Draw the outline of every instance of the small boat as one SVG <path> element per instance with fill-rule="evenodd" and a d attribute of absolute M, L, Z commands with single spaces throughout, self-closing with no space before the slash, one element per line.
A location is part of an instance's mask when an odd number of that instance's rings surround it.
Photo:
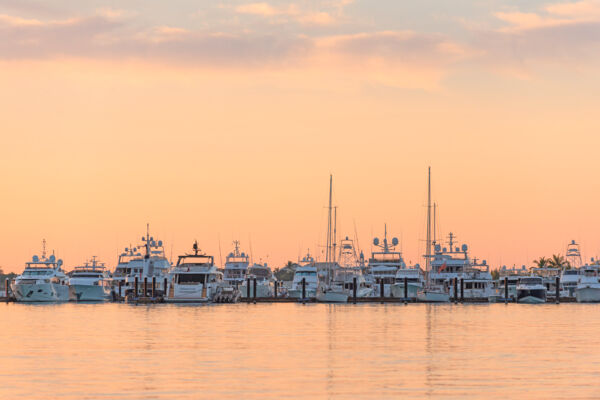
<path fill-rule="evenodd" d="M 234 288 L 239 288 L 245 281 L 247 277 L 248 267 L 250 262 L 249 255 L 243 252 L 240 252 L 239 241 L 233 241 L 234 247 L 234 251 L 227 255 L 224 268 L 223 279 L 225 283 Z"/>
<path fill-rule="evenodd" d="M 391 293 L 394 298 L 405 298 L 405 279 L 407 284 L 406 295 L 407 298 L 416 298 L 419 290 L 422 290 L 425 285 L 425 280 L 423 274 L 423 272 L 418 264 L 413 267 L 398 268 L 395 277 L 395 282 L 391 287 Z"/>
<path fill-rule="evenodd" d="M 274 292 L 273 283 L 272 285 L 273 275 L 271 269 L 265 264 L 256 263 L 248 268 L 247 278 L 240 287 L 241 296 L 244 298 L 249 297 L 254 297 L 254 279 L 256 279 L 256 298 L 264 298 L 273 297 Z M 250 280 L 250 286 L 248 289 L 248 280 Z"/>
<path fill-rule="evenodd" d="M 11 289 L 17 302 L 65 302 L 69 300 L 69 293 L 68 280 L 66 275 L 62 269 L 62 260 L 57 260 L 54 254 L 46 257 L 46 241 L 43 239 L 43 248 L 41 257 L 34 255 L 31 261 L 26 263 L 25 269 L 22 274 L 16 277 L 12 284 Z"/>
<path fill-rule="evenodd" d="M 518 282 L 516 289 L 517 293 L 517 302 L 527 304 L 537 304 L 546 303 L 547 288 L 546 288 L 541 277 L 533 276 L 521 277 Z"/>
<path fill-rule="evenodd" d="M 418 301 L 430 303 L 448 303 L 450 300 L 450 296 L 449 292 L 442 287 L 426 286 L 426 287 L 418 291 L 416 296 Z"/>
<path fill-rule="evenodd" d="M 196 241 L 193 246 L 193 254 L 188 254 L 180 255 L 176 264 L 170 272 L 169 287 L 165 301 L 171 303 L 199 303 L 210 302 L 222 290 L 221 276 L 214 264 L 214 257 L 202 253 L 201 254 Z M 233 297 L 239 297 L 239 293 L 231 292 Z"/>
<path fill-rule="evenodd" d="M 316 294 L 317 284 L 318 279 L 317 274 L 317 267 L 314 258 L 309 253 L 300 261 L 300 265 L 297 267 L 293 277 L 291 287 L 288 291 L 288 297 L 298 299 L 302 299 L 302 282 L 305 281 L 305 298 L 308 299 L 315 298 Z"/>
<path fill-rule="evenodd" d="M 600 302 L 600 283 L 598 277 L 598 268 L 585 267 L 583 273 L 583 274 L 580 278 L 579 282 L 574 291 L 577 302 L 581 303 L 585 303 Z"/>
<path fill-rule="evenodd" d="M 90 262 L 86 262 L 83 266 L 75 267 L 75 269 L 68 274 L 69 296 L 71 301 L 103 301 L 108 299 L 111 292 L 109 276 L 103 263 L 99 263 L 94 256 Z"/>

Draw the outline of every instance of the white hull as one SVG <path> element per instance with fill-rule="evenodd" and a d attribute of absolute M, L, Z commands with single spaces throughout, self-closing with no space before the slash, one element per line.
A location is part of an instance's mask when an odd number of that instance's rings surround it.
<path fill-rule="evenodd" d="M 391 286 L 391 293 L 394 298 L 404 298 L 404 283 L 396 283 Z M 422 290 L 422 285 L 408 283 L 407 294 L 408 298 L 416 298 L 418 290 Z"/>
<path fill-rule="evenodd" d="M 532 296 L 527 296 L 517 300 L 518 303 L 527 304 L 541 304 L 546 303 L 545 299 L 542 299 L 538 297 Z"/>
<path fill-rule="evenodd" d="M 427 290 L 418 292 L 417 297 L 418 300 L 424 302 L 433 302 L 437 303 L 448 302 L 450 301 L 450 295 L 447 293 L 436 291 L 432 291 Z"/>
<path fill-rule="evenodd" d="M 209 302 L 212 300 L 213 290 L 209 287 L 205 288 L 203 284 L 188 285 L 178 284 L 174 284 L 169 289 L 168 294 L 165 299 L 166 302 L 171 303 L 200 303 Z"/>
<path fill-rule="evenodd" d="M 75 301 L 103 301 L 108 299 L 109 293 L 105 287 L 97 285 L 69 285 L 69 296 L 70 300 Z"/>
<path fill-rule="evenodd" d="M 302 290 L 301 288 L 299 289 L 290 289 L 288 292 L 288 297 L 298 299 L 302 299 Z M 316 289 L 310 289 L 306 288 L 305 294 L 306 298 L 315 298 L 316 293 Z"/>
<path fill-rule="evenodd" d="M 600 287 L 586 287 L 584 288 L 577 288 L 575 291 L 575 295 L 577 302 L 581 303 L 585 303 L 600 302 Z"/>
<path fill-rule="evenodd" d="M 15 297 L 18 302 L 64 302 L 69 300 L 69 290 L 68 286 L 54 283 L 44 283 L 40 284 L 13 284 L 12 289 Z"/>
<path fill-rule="evenodd" d="M 257 293 L 256 298 L 266 298 L 273 297 L 273 289 L 269 283 L 261 283 L 263 284 L 257 282 Z M 247 284 L 240 287 L 242 298 L 248 297 L 248 288 Z M 254 286 L 251 280 L 250 289 L 250 298 L 254 297 Z"/>
<path fill-rule="evenodd" d="M 342 291 L 333 291 L 329 290 L 324 292 L 318 290 L 316 297 L 317 301 L 321 302 L 332 303 L 347 303 L 349 298 L 348 294 Z"/>

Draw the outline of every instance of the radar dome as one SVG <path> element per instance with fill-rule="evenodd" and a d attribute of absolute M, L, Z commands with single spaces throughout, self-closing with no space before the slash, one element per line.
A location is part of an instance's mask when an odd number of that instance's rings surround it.
<path fill-rule="evenodd" d="M 394 237 L 392 240 L 392 245 L 396 246 L 399 243 L 398 238 Z"/>
<path fill-rule="evenodd" d="M 61 266 L 63 265 L 63 260 L 61 259 L 60 258 L 57 262 L 58 265 Z"/>
<path fill-rule="evenodd" d="M 465 252 L 468 250 L 468 246 L 465 244 L 463 244 L 462 247 L 462 251 Z"/>
<path fill-rule="evenodd" d="M 158 246 L 162 247 L 163 245 L 163 244 L 162 240 L 159 240 L 158 242 Z"/>
<path fill-rule="evenodd" d="M 56 256 L 52 255 L 49 257 L 49 261 L 51 262 L 55 262 L 55 257 Z"/>
<path fill-rule="evenodd" d="M 33 263 L 34 262 L 38 262 L 39 261 L 39 257 L 36 255 L 35 254 L 32 258 Z"/>
<path fill-rule="evenodd" d="M 487 261 L 485 260 L 483 260 L 482 264 L 485 265 L 487 264 Z"/>
<path fill-rule="evenodd" d="M 378 238 L 374 238 L 373 243 L 373 244 L 377 246 L 378 244 L 379 246 L 379 240 Z"/>
<path fill-rule="evenodd" d="M 441 245 L 437 244 L 436 244 L 434 249 L 435 249 L 436 252 L 440 252 L 441 250 Z"/>

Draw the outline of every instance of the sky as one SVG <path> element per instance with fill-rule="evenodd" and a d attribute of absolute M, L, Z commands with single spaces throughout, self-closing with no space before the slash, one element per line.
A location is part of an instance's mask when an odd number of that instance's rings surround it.
<path fill-rule="evenodd" d="M 382 237 L 385 223 L 390 236 L 399 237 L 406 261 L 423 264 L 428 165 L 432 168 L 433 198 L 439 206 L 439 237 L 452 232 L 478 257 L 493 266 L 531 264 L 534 258 L 565 252 L 569 240 L 580 242 L 585 259 L 600 256 L 598 167 L 600 90 L 600 0 L 562 1 L 435 1 L 403 2 L 395 0 L 267 1 L 77 1 L 1 0 L 0 5 L 0 222 L 0 267 L 18 273 L 33 254 L 39 254 L 43 238 L 69 269 L 96 255 L 112 269 L 122 248 L 138 243 L 149 222 L 153 237 L 163 239 L 169 257 L 189 250 L 194 240 L 220 262 L 237 238 L 254 259 L 277 267 L 310 251 L 318 257 L 324 250 L 329 173 L 334 175 L 334 203 L 338 208 L 338 236 L 358 237 L 358 245 L 368 255 L 373 237 Z"/>

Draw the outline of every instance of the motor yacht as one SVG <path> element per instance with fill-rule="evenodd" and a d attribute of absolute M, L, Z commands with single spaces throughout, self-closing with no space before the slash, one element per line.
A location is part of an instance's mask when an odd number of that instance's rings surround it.
<path fill-rule="evenodd" d="M 600 284 L 598 274 L 598 267 L 593 267 L 587 266 L 583 268 L 583 273 L 580 277 L 579 282 L 574 291 L 577 302 L 582 303 L 600 302 Z"/>
<path fill-rule="evenodd" d="M 247 278 L 240 287 L 240 290 L 242 297 L 254 297 L 254 279 L 256 279 L 256 297 L 263 298 L 273 297 L 274 292 L 273 283 L 273 275 L 271 269 L 265 264 L 256 263 L 247 269 Z M 250 281 L 250 286 L 248 289 L 248 281 Z M 249 288 L 250 292 L 247 292 Z"/>
<path fill-rule="evenodd" d="M 169 289 L 164 301 L 172 303 L 197 303 L 210 302 L 217 295 L 224 285 L 221 279 L 221 275 L 215 266 L 213 257 L 200 252 L 196 241 L 193 246 L 193 253 L 180 255 L 176 264 L 169 273 Z"/>
<path fill-rule="evenodd" d="M 224 282 L 234 288 L 237 288 L 243 284 L 247 277 L 247 272 L 250 261 L 249 259 L 249 255 L 243 252 L 240 252 L 239 241 L 233 241 L 234 247 L 234 251 L 227 255 L 224 270 Z"/>
<path fill-rule="evenodd" d="M 425 285 L 425 280 L 423 272 L 421 269 L 419 264 L 414 265 L 416 266 L 411 267 L 399 268 L 396 273 L 395 278 L 395 282 L 391 287 L 391 295 L 396 298 L 405 298 L 405 280 L 407 284 L 407 288 L 406 292 L 407 298 L 416 298 L 418 291 L 423 289 Z"/>
<path fill-rule="evenodd" d="M 95 255 L 90 262 L 87 262 L 82 266 L 75 267 L 68 275 L 69 295 L 70 300 L 75 301 L 103 301 L 108 299 L 111 293 L 110 278 L 104 264 L 98 262 Z"/>
<path fill-rule="evenodd" d="M 308 253 L 299 262 L 299 266 L 296 268 L 290 289 L 288 291 L 288 297 L 298 299 L 302 299 L 302 282 L 305 281 L 305 298 L 308 299 L 315 298 L 318 280 L 317 273 L 317 267 L 314 258 Z"/>
<path fill-rule="evenodd" d="M 54 254 L 46 257 L 46 241 L 43 239 L 43 248 L 41 257 L 34 255 L 31 261 L 27 262 L 24 270 L 22 274 L 16 277 L 11 286 L 11 289 L 17 302 L 63 302 L 69 300 L 69 290 L 67 277 L 62 269 L 62 260 L 57 260 Z"/>
<path fill-rule="evenodd" d="M 517 292 L 517 303 L 534 304 L 546 303 L 547 289 L 543 282 L 543 278 L 536 276 L 520 277 L 516 288 Z"/>
<path fill-rule="evenodd" d="M 373 244 L 378 250 L 372 252 L 368 263 L 373 287 L 373 295 L 377 297 L 390 297 L 391 288 L 396 282 L 396 275 L 399 269 L 407 269 L 401 252 L 394 250 L 399 243 L 398 239 L 393 237 L 390 245 L 387 238 L 387 224 L 384 227 L 384 239 L 380 242 L 379 238 L 374 238 Z M 381 293 L 381 283 L 385 289 L 383 294 Z"/>

